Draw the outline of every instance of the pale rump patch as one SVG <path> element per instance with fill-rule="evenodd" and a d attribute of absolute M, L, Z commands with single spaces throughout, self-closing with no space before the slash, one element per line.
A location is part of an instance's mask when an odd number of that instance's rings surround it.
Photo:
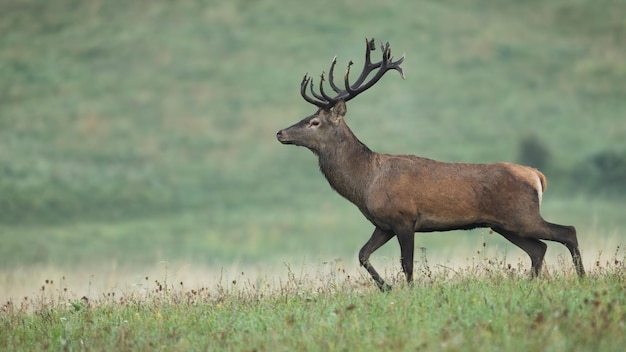
<path fill-rule="evenodd" d="M 537 177 L 537 187 L 538 203 L 541 207 L 542 200 L 543 188 L 543 184 L 541 179 L 538 174 Z"/>
<path fill-rule="evenodd" d="M 538 203 L 540 207 L 541 206 L 542 200 L 542 195 L 545 190 L 546 190 L 547 186 L 547 181 L 544 174 L 540 172 L 540 171 L 536 169 L 532 169 L 535 173 L 537 180 L 538 184 L 537 187 Z"/>

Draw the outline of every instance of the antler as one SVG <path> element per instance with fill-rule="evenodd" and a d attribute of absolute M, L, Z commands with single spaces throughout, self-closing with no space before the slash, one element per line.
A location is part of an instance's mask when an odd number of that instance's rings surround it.
<path fill-rule="evenodd" d="M 346 102 L 355 97 L 372 86 L 389 70 L 397 70 L 403 79 L 405 78 L 403 70 L 399 65 L 404 61 L 405 55 L 396 61 L 393 60 L 389 43 L 383 45 L 381 41 L 380 47 L 382 52 L 382 59 L 380 62 L 372 63 L 370 57 L 371 51 L 375 50 L 375 40 L 365 38 L 366 44 L 365 62 L 361 74 L 353 84 L 349 84 L 349 77 L 350 69 L 354 62 L 350 61 L 344 75 L 344 81 L 345 89 L 341 89 L 335 84 L 333 72 L 337 61 L 335 57 L 333 58 L 328 76 L 329 85 L 337 95 L 334 97 L 329 96 L 324 90 L 323 84 L 325 80 L 324 73 L 322 73 L 319 86 L 319 93 L 315 92 L 312 78 L 306 74 L 301 83 L 301 96 L 308 102 L 315 105 L 324 110 L 328 110 L 341 100 Z M 378 68 L 378 70 L 370 80 L 364 83 L 369 74 Z M 307 88 L 312 96 L 307 95 Z"/>

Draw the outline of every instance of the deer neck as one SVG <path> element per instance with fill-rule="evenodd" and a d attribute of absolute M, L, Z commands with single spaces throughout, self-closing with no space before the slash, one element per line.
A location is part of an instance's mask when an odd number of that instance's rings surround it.
<path fill-rule="evenodd" d="M 357 139 L 351 131 L 346 127 L 346 132 L 338 142 L 326 148 L 322 148 L 318 153 L 320 170 L 324 174 L 332 188 L 344 197 L 359 207 L 364 203 L 364 190 L 366 190 L 371 177 L 371 161 L 374 154 L 367 146 Z"/>

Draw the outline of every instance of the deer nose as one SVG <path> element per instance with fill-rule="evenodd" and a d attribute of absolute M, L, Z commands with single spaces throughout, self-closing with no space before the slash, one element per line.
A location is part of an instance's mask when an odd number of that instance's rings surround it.
<path fill-rule="evenodd" d="M 285 144 L 292 144 L 292 142 L 290 142 L 287 133 L 284 132 L 284 130 L 281 130 L 276 133 L 276 138 L 280 143 Z"/>

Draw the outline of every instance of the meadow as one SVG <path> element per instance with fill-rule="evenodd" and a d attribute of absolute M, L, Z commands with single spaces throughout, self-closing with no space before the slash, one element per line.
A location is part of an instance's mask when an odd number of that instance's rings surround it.
<path fill-rule="evenodd" d="M 188 286 L 183 282 L 165 282 L 161 279 L 143 278 L 143 284 L 121 294 L 108 292 L 95 300 L 76 296 L 65 290 L 66 282 L 45 281 L 38 294 L 3 305 L 0 336 L 2 350 L 106 350 L 137 351 L 167 350 L 172 351 L 206 350 L 247 351 L 304 351 L 313 350 L 336 351 L 408 350 L 473 351 L 621 351 L 626 341 L 624 334 L 626 319 L 624 252 L 596 265 L 588 277 L 581 280 L 564 271 L 554 271 L 551 278 L 528 280 L 522 269 L 504 265 L 491 257 L 462 270 L 431 269 L 427 261 L 419 267 L 424 277 L 409 288 L 398 279 L 392 292 L 380 294 L 367 278 L 351 275 L 336 264 L 324 271 L 290 270 L 278 283 L 261 280 L 251 280 L 242 272 L 236 279 L 219 281 L 212 287 Z"/>
<path fill-rule="evenodd" d="M 318 1 L 304 4 L 279 0 L 243 1 L 6 1 L 0 1 L 0 305 L 0 349 L 147 350 L 160 346 L 172 350 L 363 350 L 373 347 L 392 350 L 617 350 L 624 345 L 624 237 L 626 220 L 626 3 L 620 0 L 490 1 Z M 351 60 L 362 63 L 365 36 L 390 42 L 395 58 L 405 53 L 405 81 L 393 74 L 348 104 L 347 122 L 358 137 L 376 152 L 415 154 L 440 160 L 472 162 L 512 161 L 539 167 L 549 179 L 541 210 L 548 221 L 576 226 L 589 278 L 576 280 L 564 246 L 550 243 L 544 277 L 533 282 L 525 279 L 530 263 L 523 252 L 486 230 L 417 235 L 418 262 L 416 287 L 405 287 L 399 279 L 398 244 L 389 242 L 371 259 L 399 289 L 381 296 L 359 266 L 355 254 L 373 230 L 357 209 L 331 191 L 308 150 L 278 144 L 275 132 L 316 111 L 300 97 L 299 84 L 305 72 L 314 76 L 328 70 L 331 58 L 338 55 L 338 71 Z"/>

